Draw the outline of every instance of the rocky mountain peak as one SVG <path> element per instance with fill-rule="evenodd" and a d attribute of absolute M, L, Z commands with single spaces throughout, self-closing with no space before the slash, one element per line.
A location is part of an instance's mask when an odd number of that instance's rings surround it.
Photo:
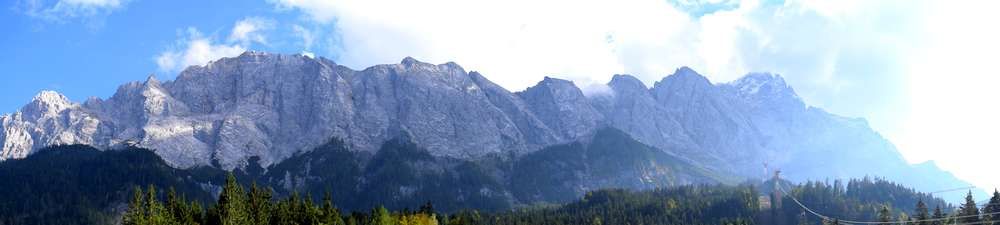
<path fill-rule="evenodd" d="M 596 130 L 598 126 L 603 119 L 603 115 L 598 112 L 579 88 L 571 81 L 546 76 L 543 80 L 534 86 L 529 88 L 522 92 L 517 93 L 532 109 L 540 119 L 564 138 L 569 139 L 576 139 L 584 136 Z"/>
<path fill-rule="evenodd" d="M 866 161 L 872 158 L 839 159 L 835 157 L 873 155 L 880 159 L 893 159 L 894 148 L 866 125 L 805 107 L 781 76 L 772 74 L 752 74 L 733 82 L 716 85 L 690 68 L 681 67 L 649 88 L 631 75 L 614 75 L 607 85 L 615 91 L 613 97 L 588 98 L 572 81 L 548 77 L 521 92 L 512 93 L 477 72 L 467 72 L 455 63 L 429 64 L 407 56 L 399 64 L 376 65 L 360 71 L 340 66 L 326 59 L 248 51 L 237 57 L 220 59 L 203 66 L 188 67 L 175 80 L 162 82 L 153 77 L 120 86 L 117 93 L 107 100 L 93 99 L 79 106 L 57 92 L 43 91 L 17 114 L 0 118 L 0 160 L 24 157 L 38 149 L 55 144 L 87 144 L 105 148 L 129 141 L 153 150 L 173 167 L 215 166 L 229 170 L 246 166 L 254 156 L 264 168 L 338 137 L 354 151 L 373 153 L 386 141 L 405 137 L 434 155 L 465 159 L 508 153 L 528 153 L 553 145 L 584 141 L 603 126 L 622 130 L 639 141 L 692 162 L 702 162 L 719 171 L 749 171 L 765 159 L 787 168 L 804 168 L 833 160 Z M 868 168 L 844 168 L 844 174 L 863 174 L 872 171 Z M 789 161 L 803 152 L 820 158 Z"/>
<path fill-rule="evenodd" d="M 161 85 L 160 81 L 157 79 L 155 74 L 150 74 L 149 76 L 148 74 L 146 81 L 143 83 L 147 86 L 154 85 L 158 86 Z"/>
<path fill-rule="evenodd" d="M 57 115 L 63 111 L 72 108 L 74 105 L 67 97 L 58 92 L 47 90 L 45 90 L 38 93 L 29 104 L 25 105 L 21 110 L 27 118 L 37 118 L 45 116 L 52 116 Z"/>
<path fill-rule="evenodd" d="M 423 63 L 409 56 L 408 56 L 401 60 L 401 64 L 407 66 L 411 66 L 418 63 Z"/>
<path fill-rule="evenodd" d="M 755 105 L 788 106 L 792 106 L 796 108 L 804 108 L 805 104 L 791 87 L 785 81 L 783 77 L 777 74 L 767 73 L 750 73 L 739 79 L 723 85 L 733 91 L 735 96 L 743 99 Z"/>
<path fill-rule="evenodd" d="M 704 76 L 700 74 L 688 67 L 684 66 L 676 69 L 674 73 L 665 77 L 659 82 L 656 84 L 663 83 L 669 83 L 686 86 L 697 87 L 705 87 L 712 86 L 712 83 Z M 653 87 L 657 86 L 655 83 Z"/>
<path fill-rule="evenodd" d="M 645 91 L 648 89 L 642 81 L 635 77 L 630 75 L 624 74 L 615 74 L 612 78 L 608 85 L 617 92 L 622 92 L 626 90 L 636 91 L 638 90 Z"/>
<path fill-rule="evenodd" d="M 687 67 L 680 67 L 672 74 L 665 77 L 659 81 L 654 83 L 653 87 L 649 89 L 656 99 L 662 103 L 668 105 L 678 104 L 674 101 L 689 101 L 696 98 L 706 97 L 713 99 L 719 98 L 717 91 L 718 88 L 714 85 L 704 76 Z"/>
<path fill-rule="evenodd" d="M 767 93 L 779 93 L 783 92 L 787 93 L 790 92 L 794 95 L 794 91 L 788 86 L 783 78 L 779 74 L 763 73 L 750 73 L 741 78 L 730 83 L 733 86 L 743 95 L 755 95 L 762 92 Z"/>
<path fill-rule="evenodd" d="M 527 89 L 519 94 L 529 96 L 546 96 L 550 98 L 550 100 L 557 102 L 572 102 L 586 99 L 583 93 L 572 81 L 556 78 L 546 76 L 538 83 L 534 86 Z"/>

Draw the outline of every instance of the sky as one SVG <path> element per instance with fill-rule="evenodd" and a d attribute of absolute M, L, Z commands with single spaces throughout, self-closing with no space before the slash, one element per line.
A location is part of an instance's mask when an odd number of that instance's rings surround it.
<path fill-rule="evenodd" d="M 573 80 L 587 92 L 600 92 L 613 74 L 632 74 L 651 85 L 681 66 L 689 66 L 716 83 L 730 82 L 749 72 L 780 73 L 807 103 L 842 116 L 865 118 L 873 128 L 895 144 L 911 164 L 934 160 L 939 166 L 985 189 L 1000 187 L 1000 178 L 994 175 L 1000 152 L 996 129 L 1000 126 L 998 62 L 1000 49 L 999 1 L 844 0 L 840 1 L 788 0 L 739 1 L 723 0 L 623 0 L 614 1 L 578 0 L 425 0 L 256 0 L 234 1 L 202 0 L 13 0 L 0 3 L 0 112 L 15 112 L 41 90 L 56 90 L 79 102 L 93 96 L 107 99 L 120 84 L 154 75 L 163 80 L 173 79 L 183 68 L 251 50 L 321 56 L 358 70 L 375 64 L 396 63 L 408 55 L 430 63 L 456 62 L 468 70 L 478 71 L 511 91 L 522 90 L 548 76 Z"/>

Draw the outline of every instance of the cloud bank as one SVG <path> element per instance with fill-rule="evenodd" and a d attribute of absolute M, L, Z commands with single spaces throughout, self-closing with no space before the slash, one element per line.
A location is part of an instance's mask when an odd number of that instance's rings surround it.
<path fill-rule="evenodd" d="M 515 91 L 532 85 L 545 75 L 575 80 L 581 88 L 607 82 L 614 73 L 634 74 L 649 85 L 681 66 L 689 66 L 718 83 L 731 81 L 749 72 L 769 72 L 782 74 L 807 102 L 841 115 L 866 118 L 875 129 L 898 145 L 911 163 L 932 160 L 981 186 L 1000 186 L 1000 181 L 984 173 L 988 168 L 971 166 L 968 156 L 990 154 L 988 158 L 1000 156 L 996 151 L 1000 146 L 987 137 L 1000 123 L 995 115 L 1000 112 L 990 98 L 1000 95 L 989 86 L 1000 79 L 983 73 L 991 70 L 997 49 L 997 29 L 988 29 L 1000 16 L 991 12 L 998 3 L 977 1 L 937 2 L 913 1 L 824 1 L 802 0 L 727 1 L 655 0 L 601 1 L 533 0 L 487 1 L 432 0 L 428 1 L 353 0 L 333 1 L 310 0 L 268 0 L 280 10 L 298 12 L 311 23 L 334 28 L 333 32 L 312 31 L 308 43 L 327 41 L 336 43 L 327 50 L 338 63 L 357 68 L 379 63 L 393 63 L 406 56 L 437 63 L 455 61 L 469 69 L 480 71 L 501 85 Z M 975 161 L 979 165 L 989 165 L 989 161 Z M 941 106 L 963 111 L 942 110 Z"/>

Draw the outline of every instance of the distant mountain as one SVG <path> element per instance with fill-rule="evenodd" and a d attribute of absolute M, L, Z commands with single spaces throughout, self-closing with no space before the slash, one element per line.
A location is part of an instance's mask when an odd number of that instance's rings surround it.
<path fill-rule="evenodd" d="M 385 142 L 402 138 L 422 149 L 431 157 L 474 161 L 500 157 L 510 160 L 541 154 L 554 147 L 588 142 L 602 129 L 613 128 L 683 164 L 718 174 L 733 174 L 746 178 L 762 178 L 764 161 L 794 180 L 872 176 L 883 176 L 929 191 L 967 184 L 938 169 L 908 165 L 894 147 L 861 119 L 841 117 L 807 105 L 779 75 L 755 73 L 729 83 L 715 84 L 685 66 L 647 88 L 644 83 L 629 75 L 615 75 L 608 84 L 612 93 L 587 96 L 572 82 L 548 77 L 524 91 L 511 92 L 493 83 L 477 72 L 468 72 L 454 63 L 434 65 L 407 58 L 398 64 L 378 65 L 357 71 L 323 58 L 255 52 L 247 52 L 235 58 L 224 58 L 203 66 L 189 67 L 173 81 L 161 82 L 151 76 L 147 81 L 125 84 L 108 100 L 93 98 L 81 104 L 68 101 L 64 96 L 46 90 L 17 112 L 0 117 L 2 150 L 0 159 L 22 158 L 46 146 L 60 144 L 86 144 L 105 149 L 130 143 L 152 149 L 170 165 L 177 168 L 208 166 L 229 170 L 254 167 L 269 168 L 323 145 L 331 138 L 340 138 L 351 151 L 378 156 Z"/>

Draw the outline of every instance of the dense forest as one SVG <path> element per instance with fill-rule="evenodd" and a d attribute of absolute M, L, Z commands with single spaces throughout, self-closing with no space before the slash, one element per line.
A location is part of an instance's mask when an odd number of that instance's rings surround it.
<path fill-rule="evenodd" d="M 880 178 L 864 178 L 845 181 L 792 183 L 778 179 L 740 183 L 655 181 L 650 186 L 626 179 L 638 173 L 665 170 L 667 177 L 696 180 L 713 174 L 674 161 L 613 131 L 606 131 L 592 142 L 557 146 L 515 158 L 497 156 L 494 160 L 466 161 L 435 157 L 405 141 L 389 142 L 374 156 L 351 152 L 337 140 L 266 169 L 252 166 L 232 172 L 209 168 L 176 169 L 171 167 L 150 150 L 131 147 L 108 152 L 80 145 L 50 147 L 23 159 L 4 161 L 0 166 L 0 224 L 400 224 L 544 224 L 548 225 L 571 224 L 830 224 L 835 218 L 862 221 L 920 221 L 928 218 L 963 224 L 1000 222 L 1000 192 L 987 201 L 977 202 L 970 196 L 961 205 L 953 206 L 935 197 Z M 807 212 L 799 203 L 831 218 L 825 219 Z M 615 152 L 610 149 L 627 145 L 626 150 Z M 770 200 L 778 193 L 785 195 L 776 201 Z M 587 183 L 592 178 L 606 183 Z M 914 222 L 918 225 L 948 224 Z"/>
<path fill-rule="evenodd" d="M 430 201 L 416 210 L 404 209 L 392 212 L 381 205 L 365 212 L 343 213 L 327 194 L 318 205 L 311 196 L 302 197 L 296 193 L 282 200 L 275 200 L 270 190 L 253 185 L 247 190 L 230 174 L 215 204 L 206 208 L 197 201 L 187 201 L 171 189 L 164 197 L 153 185 L 145 190 L 136 187 L 128 209 L 121 219 L 121 224 L 320 224 L 343 225 L 526 225 L 625 224 L 710 224 L 733 225 L 758 224 L 794 224 L 798 225 L 819 224 L 847 224 L 838 220 L 844 218 L 861 221 L 890 222 L 894 224 L 930 225 L 935 224 L 993 224 L 1000 221 L 1000 193 L 995 192 L 989 202 L 980 210 L 970 193 L 958 210 L 947 210 L 952 207 L 941 200 L 881 179 L 850 180 L 846 188 L 838 182 L 832 183 L 811 182 L 794 187 L 788 196 L 782 199 L 782 205 L 761 203 L 761 193 L 752 185 L 727 186 L 723 185 L 691 185 L 642 191 L 611 189 L 590 192 L 575 202 L 556 206 L 532 206 L 494 213 L 486 213 L 473 209 L 463 210 L 450 214 L 436 212 Z M 823 212 L 829 219 L 807 214 L 796 200 Z M 906 203 L 915 200 L 914 205 L 893 205 Z M 928 206 L 934 205 L 933 212 Z"/>

